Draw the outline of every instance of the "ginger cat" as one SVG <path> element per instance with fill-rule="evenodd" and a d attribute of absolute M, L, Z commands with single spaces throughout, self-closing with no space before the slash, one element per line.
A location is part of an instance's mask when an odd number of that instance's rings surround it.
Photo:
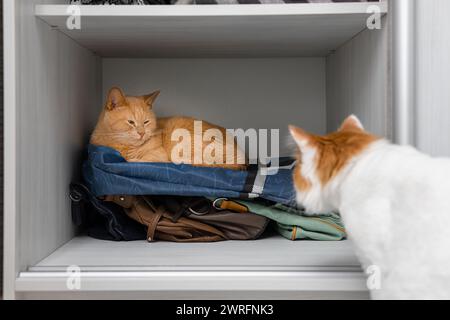
<path fill-rule="evenodd" d="M 354 244 L 357 254 L 367 273 L 372 275 L 368 278 L 373 299 L 450 299 L 450 159 L 430 157 L 411 147 L 394 145 L 365 131 L 361 123 L 355 116 L 351 116 L 343 124 L 339 131 L 325 136 L 318 136 L 294 127 L 289 128 L 293 137 L 298 146 L 298 164 L 294 173 L 294 180 L 297 191 L 297 200 L 311 214 L 335 211 L 340 212 L 349 237 Z"/>
<path fill-rule="evenodd" d="M 182 163 L 206 167 L 218 167 L 243 171 L 246 167 L 246 160 L 244 152 L 238 147 L 234 138 L 227 134 L 224 128 L 202 121 L 202 128 L 201 137 L 198 137 L 199 133 L 194 130 L 194 122 L 199 120 L 186 117 L 157 118 L 153 110 L 153 105 L 160 92 L 158 91 L 145 96 L 137 97 L 125 96 L 120 88 L 114 87 L 109 92 L 106 104 L 101 114 L 97 125 L 91 137 L 91 144 L 110 147 L 120 152 L 124 159 L 130 162 L 158 162 L 163 163 L 172 162 L 172 151 L 180 141 L 172 141 L 173 134 L 178 128 L 189 133 L 191 138 L 187 147 L 189 149 L 188 160 Z M 195 159 L 194 141 L 199 141 L 201 153 L 212 143 L 223 148 L 222 157 L 219 152 L 219 161 L 212 162 L 202 161 L 202 156 L 198 162 L 198 151 Z M 203 141 L 203 135 L 208 129 L 212 129 L 221 134 L 223 138 L 213 138 L 208 142 Z M 232 156 L 233 161 L 226 161 L 226 149 L 234 152 Z"/>

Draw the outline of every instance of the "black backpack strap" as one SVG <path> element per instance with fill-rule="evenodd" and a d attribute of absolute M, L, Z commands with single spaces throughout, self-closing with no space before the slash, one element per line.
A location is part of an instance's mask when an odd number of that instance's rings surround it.
<path fill-rule="evenodd" d="M 247 175 L 243 190 L 242 189 L 241 196 L 239 196 L 243 199 L 248 199 L 250 194 L 252 192 L 256 177 L 257 177 L 259 169 L 258 170 L 258 165 L 254 164 L 252 164 L 248 166 L 247 171 Z"/>
<path fill-rule="evenodd" d="M 85 186 L 81 184 L 75 183 L 70 183 L 70 191 L 69 196 L 71 200 L 72 218 L 74 224 L 78 227 L 84 226 L 87 220 L 85 207 L 87 202 L 89 202 L 89 192 Z"/>
<path fill-rule="evenodd" d="M 248 169 L 248 173 L 244 187 L 240 197 L 242 199 L 252 199 L 259 198 L 263 194 L 264 190 L 266 184 L 267 176 L 271 174 L 275 174 L 281 170 L 293 170 L 296 162 L 294 158 L 279 158 L 276 164 L 272 160 L 266 165 L 261 163 L 258 165 L 250 165 Z"/>

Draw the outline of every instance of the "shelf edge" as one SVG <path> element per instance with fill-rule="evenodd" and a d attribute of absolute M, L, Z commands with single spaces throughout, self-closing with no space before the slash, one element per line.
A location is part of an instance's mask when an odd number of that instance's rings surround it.
<path fill-rule="evenodd" d="M 29 272 L 22 272 L 16 280 L 16 292 L 74 292 L 127 291 L 133 292 L 144 291 L 260 291 L 323 292 L 328 291 L 351 292 L 367 292 L 366 280 L 363 272 L 99 272 L 88 272 L 80 274 L 80 286 L 78 290 L 69 290 L 67 284 L 72 283 L 68 273 L 58 272 L 37 273 Z"/>
<path fill-rule="evenodd" d="M 318 3 L 296 4 L 234 5 L 172 5 L 124 6 L 115 6 L 89 5 L 79 6 L 81 10 L 81 16 L 92 17 L 178 17 L 239 16 L 295 16 L 322 15 L 367 14 L 368 7 L 375 6 L 379 6 L 382 14 L 387 13 L 388 9 L 387 3 L 383 1 L 379 3 L 370 2 L 366 3 Z M 66 17 L 71 15 L 69 12 L 70 5 L 35 5 L 35 15 L 42 18 L 49 17 Z"/>

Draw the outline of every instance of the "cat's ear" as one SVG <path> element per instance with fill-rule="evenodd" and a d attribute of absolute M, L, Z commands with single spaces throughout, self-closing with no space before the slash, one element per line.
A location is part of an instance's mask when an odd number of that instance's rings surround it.
<path fill-rule="evenodd" d="M 120 88 L 116 87 L 113 87 L 109 92 L 106 105 L 106 109 L 110 111 L 124 104 L 126 100 L 125 96 Z"/>
<path fill-rule="evenodd" d="M 147 105 L 148 104 L 152 109 L 153 104 L 156 100 L 160 94 L 160 90 L 158 90 L 148 95 L 143 96 L 144 99 Z"/>
<path fill-rule="evenodd" d="M 361 122 L 355 115 L 351 115 L 344 121 L 339 130 L 340 131 L 363 131 L 365 130 Z"/>
<path fill-rule="evenodd" d="M 304 130 L 294 126 L 289 126 L 289 129 L 292 136 L 294 140 L 298 146 L 301 152 L 304 153 L 310 144 L 311 140 L 312 140 L 312 136 Z"/>

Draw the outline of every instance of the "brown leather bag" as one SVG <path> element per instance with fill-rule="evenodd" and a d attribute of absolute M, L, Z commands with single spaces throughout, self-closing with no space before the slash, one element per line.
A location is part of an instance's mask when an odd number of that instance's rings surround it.
<path fill-rule="evenodd" d="M 253 240 L 259 238 L 264 231 L 269 221 L 267 218 L 250 213 L 236 213 L 229 210 L 218 210 L 213 207 L 212 202 L 204 198 L 132 196 L 109 196 L 104 200 L 113 202 L 123 207 L 128 216 L 138 222 L 147 226 L 147 240 L 151 242 L 159 240 L 178 242 L 214 242 L 228 240 Z"/>

